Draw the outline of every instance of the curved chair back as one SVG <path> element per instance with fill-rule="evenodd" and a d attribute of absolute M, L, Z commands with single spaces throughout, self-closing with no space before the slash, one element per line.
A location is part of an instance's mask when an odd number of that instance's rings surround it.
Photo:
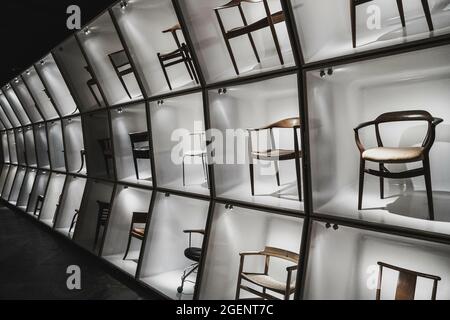
<path fill-rule="evenodd" d="M 289 119 L 284 119 L 272 124 L 268 126 L 267 125 L 267 129 L 278 128 L 284 129 L 282 128 L 290 129 L 300 127 L 301 123 L 300 118 L 287 118 Z"/>
<path fill-rule="evenodd" d="M 289 261 L 296 264 L 299 262 L 299 254 L 293 252 L 278 248 L 272 247 L 266 247 L 262 253 L 263 254 L 267 256 L 273 257 Z"/>

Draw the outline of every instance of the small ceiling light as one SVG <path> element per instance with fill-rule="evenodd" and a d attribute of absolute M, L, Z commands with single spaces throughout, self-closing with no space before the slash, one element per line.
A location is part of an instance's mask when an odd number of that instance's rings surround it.
<path fill-rule="evenodd" d="M 68 121 L 68 123 L 71 123 L 73 121 L 72 118 L 69 118 Z"/>
<path fill-rule="evenodd" d="M 130 187 L 128 186 L 124 186 L 124 190 L 128 189 Z"/>
<path fill-rule="evenodd" d="M 327 72 L 327 73 L 329 76 L 333 75 L 333 69 L 331 68 L 329 68 Z"/>
<path fill-rule="evenodd" d="M 221 88 L 218 90 L 218 94 L 221 95 L 225 95 L 227 93 L 227 89 L 225 88 Z"/>
<path fill-rule="evenodd" d="M 124 111 L 122 107 L 119 107 L 117 110 L 118 115 L 119 114 L 122 114 L 123 112 Z"/>
<path fill-rule="evenodd" d="M 26 70 L 26 75 L 28 75 L 28 77 L 31 73 L 31 71 L 30 70 Z"/>
<path fill-rule="evenodd" d="M 6 86 L 7 91 L 9 88 L 10 90 L 10 85 L 8 83 Z"/>
<path fill-rule="evenodd" d="M 170 193 L 166 193 L 165 196 L 166 197 L 170 197 Z"/>
<path fill-rule="evenodd" d="M 122 10 L 125 10 L 127 7 L 129 3 L 127 2 L 129 1 L 123 0 L 120 2 L 120 6 Z"/>
<path fill-rule="evenodd" d="M 321 70 L 320 73 L 320 77 L 323 78 L 327 75 L 326 74 L 324 70 Z"/>
<path fill-rule="evenodd" d="M 226 204 L 225 207 L 225 209 L 232 211 L 234 207 L 232 205 Z"/>
<path fill-rule="evenodd" d="M 17 85 L 19 82 L 19 78 L 15 78 L 14 81 Z"/>
<path fill-rule="evenodd" d="M 84 29 L 84 33 L 86 36 L 90 34 L 91 32 L 90 28 L 88 27 Z"/>
<path fill-rule="evenodd" d="M 164 100 L 159 100 L 157 103 L 158 106 L 160 106 L 164 105 Z"/>
<path fill-rule="evenodd" d="M 40 63 L 42 66 L 45 64 L 45 60 L 41 60 Z"/>

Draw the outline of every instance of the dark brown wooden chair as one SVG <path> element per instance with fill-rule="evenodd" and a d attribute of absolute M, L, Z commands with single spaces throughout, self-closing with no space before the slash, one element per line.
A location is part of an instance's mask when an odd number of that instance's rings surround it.
<path fill-rule="evenodd" d="M 373 0 L 350 0 L 350 12 L 351 20 L 352 36 L 353 48 L 356 48 L 356 7 L 365 3 L 373 1 Z M 428 26 L 430 31 L 434 30 L 431 14 L 428 2 L 428 0 L 421 0 Z M 404 11 L 403 6 L 403 0 L 396 0 L 400 16 L 401 22 L 404 29 L 406 26 Z"/>
<path fill-rule="evenodd" d="M 199 81 L 194 67 L 189 49 L 185 43 L 181 43 L 176 32 L 181 30 L 180 24 L 178 24 L 168 29 L 161 32 L 166 33 L 171 33 L 174 39 L 177 46 L 177 49 L 169 53 L 161 54 L 163 53 L 157 53 L 158 58 L 164 74 L 166 80 L 170 90 L 173 90 L 167 71 L 168 67 L 182 63 L 184 63 L 191 79 L 196 81 L 198 85 Z"/>
<path fill-rule="evenodd" d="M 109 58 L 116 74 L 127 94 L 130 100 L 132 97 L 126 84 L 124 80 L 124 76 L 133 73 L 133 68 L 132 70 L 131 64 L 125 51 L 126 50 L 122 50 L 115 52 L 108 55 Z"/>
<path fill-rule="evenodd" d="M 86 83 L 86 84 L 88 87 L 98 106 L 101 106 L 101 103 L 95 92 L 94 87 L 99 87 L 93 76 L 93 73 L 90 67 L 88 66 L 84 66 L 85 70 L 88 72 L 91 77 Z"/>
<path fill-rule="evenodd" d="M 81 162 L 80 169 L 75 173 L 82 173 L 80 172 L 84 169 L 85 163 L 86 151 L 83 149 L 81 150 L 80 151 Z"/>
<path fill-rule="evenodd" d="M 42 209 L 43 207 L 44 202 L 45 198 L 43 195 L 39 195 L 37 198 L 37 199 L 33 214 L 34 216 L 39 217 Z"/>
<path fill-rule="evenodd" d="M 80 210 L 75 210 L 75 214 L 73 216 L 70 227 L 68 232 L 68 236 L 70 237 L 75 228 L 78 221 Z"/>
<path fill-rule="evenodd" d="M 267 292 L 270 291 L 283 295 L 285 300 L 289 300 L 291 295 L 295 292 L 295 284 L 292 275 L 295 270 L 297 270 L 299 261 L 299 255 L 293 252 L 273 247 L 266 247 L 263 251 L 255 252 L 244 252 L 240 253 L 240 262 L 238 280 L 236 294 L 236 300 L 240 300 L 240 291 L 244 290 L 264 299 L 271 300 L 280 300 Z M 282 282 L 275 279 L 269 275 L 271 258 L 275 258 L 294 263 L 295 264 L 286 268 L 287 274 L 286 282 Z M 265 257 L 265 265 L 263 273 L 251 273 L 243 271 L 244 267 L 245 259 L 248 256 L 260 256 Z M 248 286 L 242 285 L 242 279 L 261 288 L 261 292 Z"/>
<path fill-rule="evenodd" d="M 403 179 L 421 176 L 425 177 L 427 195 L 430 220 L 434 220 L 434 213 L 432 189 L 431 175 L 429 157 L 429 152 L 435 141 L 435 127 L 444 120 L 434 117 L 426 111 L 419 110 L 408 111 L 392 112 L 383 114 L 373 121 L 363 123 L 354 129 L 356 143 L 360 153 L 359 199 L 358 200 L 358 210 L 362 210 L 362 206 L 364 185 L 364 177 L 366 173 L 380 178 L 380 198 L 384 199 L 384 179 Z M 382 140 L 380 132 L 380 124 L 406 121 L 423 121 L 428 123 L 428 131 L 421 147 L 385 147 Z M 369 149 L 365 148 L 360 139 L 359 134 L 360 130 L 370 126 L 374 126 L 378 147 Z M 423 161 L 423 167 L 401 172 L 391 172 L 385 166 L 385 164 L 403 164 L 416 162 Z M 371 169 L 366 169 L 366 161 L 379 163 L 379 171 Z"/>
<path fill-rule="evenodd" d="M 109 163 L 114 161 L 114 157 L 112 145 L 112 141 L 109 137 L 104 139 L 99 139 L 98 141 L 104 158 L 105 166 L 107 173 L 108 177 L 112 176 L 111 175 L 110 165 Z"/>
<path fill-rule="evenodd" d="M 97 201 L 98 207 L 97 221 L 95 237 L 94 246 L 94 251 L 97 246 L 98 241 L 101 228 L 103 227 L 105 231 L 105 229 L 109 218 L 110 212 L 111 207 L 109 203 L 104 202 L 100 201 Z"/>
<path fill-rule="evenodd" d="M 297 130 L 300 129 L 301 122 L 299 118 L 288 118 L 290 119 L 285 119 L 265 127 L 254 129 L 247 129 L 249 133 L 249 141 L 248 145 L 249 149 L 251 189 L 252 196 L 256 195 L 255 194 L 254 167 L 254 160 L 273 161 L 275 165 L 277 184 L 281 187 L 279 169 L 279 161 L 296 160 L 296 169 L 298 173 L 297 185 L 300 202 L 302 200 L 301 177 L 301 168 L 299 159 L 302 158 L 302 152 L 300 151 L 299 142 L 297 134 Z M 274 129 L 292 129 L 294 133 L 294 150 L 289 150 L 277 149 L 274 136 Z M 262 131 L 269 131 L 271 142 L 271 149 L 263 151 L 257 151 L 253 150 L 252 133 L 258 133 Z"/>
<path fill-rule="evenodd" d="M 190 275 L 198 270 L 200 260 L 202 253 L 202 248 L 194 247 L 192 245 L 192 234 L 198 234 L 204 236 L 205 234 L 205 230 L 185 230 L 183 231 L 185 234 L 189 234 L 189 246 L 184 252 L 185 257 L 194 262 L 184 270 L 181 279 L 181 286 L 177 288 L 178 293 L 182 293 L 184 289 L 185 282 L 193 282 L 187 279 Z"/>
<path fill-rule="evenodd" d="M 399 273 L 395 297 L 395 300 L 414 300 L 415 296 L 417 280 L 419 277 L 422 278 L 428 279 L 433 281 L 433 287 L 431 296 L 431 300 L 436 300 L 438 281 L 441 281 L 441 277 L 409 270 L 381 262 L 378 262 L 379 268 L 378 286 L 377 287 L 376 300 L 381 300 L 381 292 L 382 284 L 383 268 L 392 269 L 390 270 L 398 271 Z"/>
<path fill-rule="evenodd" d="M 215 8 L 214 10 L 216 14 L 221 31 L 223 37 L 234 67 L 236 74 L 239 75 L 239 70 L 230 42 L 231 39 L 247 35 L 248 37 L 258 63 L 261 63 L 257 49 L 251 33 L 265 28 L 270 28 L 274 42 L 279 58 L 281 64 L 284 65 L 284 61 L 275 26 L 277 24 L 285 21 L 285 16 L 283 11 L 280 11 L 273 14 L 271 12 L 267 0 L 232 0 L 225 5 Z M 238 8 L 243 24 L 243 26 L 234 28 L 229 30 L 226 30 L 219 11 L 232 8 Z M 250 24 L 248 23 L 242 7 L 243 2 L 250 4 L 256 4 L 263 3 L 265 11 L 265 16 L 259 20 Z"/>
<path fill-rule="evenodd" d="M 134 212 L 132 218 L 129 236 L 128 242 L 125 254 L 123 260 L 127 260 L 126 259 L 128 255 L 131 244 L 132 239 L 135 238 L 139 240 L 144 240 L 145 232 L 145 227 L 135 227 L 136 224 L 146 224 L 147 222 L 147 218 L 148 214 L 145 212 Z"/>
<path fill-rule="evenodd" d="M 140 180 L 138 162 L 139 159 L 151 159 L 151 155 L 149 143 L 149 132 L 140 132 L 136 133 L 131 133 L 129 134 L 132 150 L 134 164 L 136 176 L 137 180 Z"/>

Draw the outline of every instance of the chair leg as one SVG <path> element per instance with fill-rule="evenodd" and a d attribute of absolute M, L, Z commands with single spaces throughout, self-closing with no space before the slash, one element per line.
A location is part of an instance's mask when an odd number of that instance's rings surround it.
<path fill-rule="evenodd" d="M 110 171 L 108 159 L 107 157 L 104 157 L 106 172 L 107 172 L 107 176 L 110 177 Z"/>
<path fill-rule="evenodd" d="M 433 195 L 432 188 L 431 173 L 429 159 L 430 158 L 426 157 L 425 158 L 423 162 L 424 168 L 424 173 L 426 185 L 426 189 L 428 202 L 429 214 L 430 220 L 435 221 L 434 212 Z"/>
<path fill-rule="evenodd" d="M 140 180 L 139 174 L 138 161 L 135 155 L 133 153 L 133 158 L 134 162 L 135 170 L 137 180 Z"/>
<path fill-rule="evenodd" d="M 384 178 L 382 177 L 380 177 L 380 198 L 383 199 L 384 199 Z M 384 165 L 382 164 L 380 164 L 379 167 L 380 172 L 384 171 Z"/>
<path fill-rule="evenodd" d="M 277 184 L 279 188 L 281 186 L 280 177 L 279 169 L 279 165 L 278 161 L 274 161 L 275 168 L 276 174 Z"/>
<path fill-rule="evenodd" d="M 272 24 L 274 23 L 270 23 L 270 27 L 272 34 L 272 35 L 276 48 L 279 58 L 281 65 L 284 65 L 284 61 L 282 53 L 281 48 L 276 31 L 275 26 Z"/>
<path fill-rule="evenodd" d="M 425 14 L 428 26 L 430 31 L 434 31 L 434 28 L 431 14 L 429 6 L 428 0 L 421 0 L 424 12 L 425 12 Z"/>
<path fill-rule="evenodd" d="M 123 78 L 122 76 L 119 76 L 119 79 L 122 84 L 123 87 L 127 94 L 131 101 L 132 97 Z"/>
<path fill-rule="evenodd" d="M 186 158 L 184 155 L 182 162 L 182 167 L 183 183 L 183 187 L 187 186 L 186 185 L 185 169 L 185 158 Z"/>
<path fill-rule="evenodd" d="M 249 166 L 250 172 L 251 191 L 252 196 L 255 196 L 254 178 L 254 165 L 252 162 Z"/>
<path fill-rule="evenodd" d="M 406 26 L 404 11 L 403 6 L 403 0 L 397 0 L 398 11 L 399 11 L 400 16 L 403 28 L 407 27 Z"/>
<path fill-rule="evenodd" d="M 299 200 L 300 202 L 303 201 L 302 188 L 302 169 L 300 161 L 300 159 L 298 159 L 297 161 L 296 159 L 296 164 L 298 172 L 298 178 L 297 185 Z"/>
<path fill-rule="evenodd" d="M 349 0 L 350 4 L 350 12 L 351 22 L 352 36 L 352 40 L 353 48 L 356 48 L 356 5 L 354 4 L 354 0 Z"/>
<path fill-rule="evenodd" d="M 235 57 L 234 56 L 233 49 L 232 51 L 231 45 L 229 41 L 229 39 L 225 38 L 226 45 L 233 65 L 236 73 L 238 75 L 240 74 Z"/>
<path fill-rule="evenodd" d="M 358 206 L 358 210 L 362 210 L 362 205 L 364 188 L 364 184 L 365 166 L 365 162 L 362 158 L 361 161 L 360 166 L 359 185 L 359 191 Z"/>
<path fill-rule="evenodd" d="M 162 69 L 164 74 L 165 78 L 170 90 L 172 91 L 172 88 L 169 77 L 168 76 L 166 68 L 163 61 L 161 57 L 161 55 L 162 54 L 158 53 L 158 58 Z"/>
<path fill-rule="evenodd" d="M 194 79 L 197 84 L 199 83 L 199 80 L 197 75 L 196 70 L 192 61 L 192 59 L 189 55 L 188 57 L 188 63 L 192 72 Z"/>
<path fill-rule="evenodd" d="M 132 238 L 132 236 L 130 232 L 128 243 L 127 246 L 123 260 L 125 261 L 128 255 L 131 244 Z"/>

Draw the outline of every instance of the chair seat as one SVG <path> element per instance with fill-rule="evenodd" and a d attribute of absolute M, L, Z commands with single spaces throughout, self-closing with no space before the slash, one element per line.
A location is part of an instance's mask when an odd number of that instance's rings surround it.
<path fill-rule="evenodd" d="M 132 235 L 139 238 L 143 238 L 145 233 L 145 229 L 143 228 L 133 228 L 132 233 Z"/>
<path fill-rule="evenodd" d="M 263 18 L 259 20 L 246 26 L 242 26 L 234 28 L 225 33 L 229 39 L 230 38 L 238 37 L 239 36 L 265 28 L 269 26 L 269 22 L 268 18 Z M 283 10 L 278 12 L 271 15 L 272 17 L 273 23 L 276 24 L 285 21 L 285 16 Z"/>
<path fill-rule="evenodd" d="M 276 280 L 273 278 L 267 275 L 254 274 L 250 274 L 242 273 L 242 277 L 248 281 L 255 284 L 279 293 L 284 294 L 286 290 L 286 284 L 287 283 Z M 290 290 L 292 293 L 295 289 L 295 283 L 291 283 Z"/>
<path fill-rule="evenodd" d="M 290 160 L 295 159 L 295 151 L 291 150 L 276 149 L 274 150 L 260 151 L 256 152 L 252 152 L 252 157 L 259 160 L 267 160 L 271 161 L 278 160 Z"/>
<path fill-rule="evenodd" d="M 413 162 L 421 160 L 424 152 L 424 148 L 420 147 L 391 148 L 389 147 L 381 147 L 377 148 L 369 149 L 364 152 L 362 156 L 364 160 L 383 163 L 398 163 Z"/>
<path fill-rule="evenodd" d="M 192 151 L 188 151 L 184 153 L 184 156 L 191 156 L 193 157 L 198 156 L 196 157 L 205 156 L 207 154 L 206 151 L 200 150 L 190 150 Z"/>
<path fill-rule="evenodd" d="M 199 262 L 201 257 L 202 249 L 200 248 L 193 247 L 186 249 L 184 252 L 185 257 L 192 261 Z"/>

